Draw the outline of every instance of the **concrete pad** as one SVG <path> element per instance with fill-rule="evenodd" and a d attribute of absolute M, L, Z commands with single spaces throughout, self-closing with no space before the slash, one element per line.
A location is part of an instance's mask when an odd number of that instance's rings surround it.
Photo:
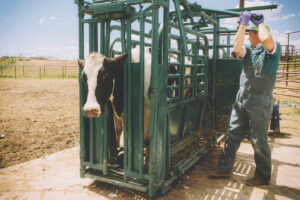
<path fill-rule="evenodd" d="M 0 170 L 0 198 L 3 199 L 73 199 L 108 199 L 105 197 L 94 193 L 85 188 L 93 182 L 93 180 L 87 179 L 81 179 L 79 175 L 79 147 L 75 147 L 45 157 L 20 164 L 6 168 Z"/>

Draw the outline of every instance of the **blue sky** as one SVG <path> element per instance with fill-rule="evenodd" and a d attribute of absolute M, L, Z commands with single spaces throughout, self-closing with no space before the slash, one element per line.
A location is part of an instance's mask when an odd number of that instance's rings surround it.
<path fill-rule="evenodd" d="M 9 55 L 15 56 L 19 54 L 26 56 L 41 56 L 52 57 L 60 59 L 77 59 L 78 55 L 78 38 L 77 7 L 74 3 L 74 0 L 15 0 L 13 1 L 1 0 L 0 13 L 0 56 Z M 287 44 L 287 37 L 286 32 L 296 31 L 300 30 L 300 0 L 245 0 L 245 7 L 264 5 L 277 4 L 279 8 L 272 11 L 263 11 L 265 15 L 265 21 L 270 27 L 273 38 L 283 44 Z M 190 2 L 196 2 L 206 8 L 219 9 L 237 8 L 239 0 L 190 0 Z M 290 43 L 296 45 L 296 49 L 300 49 L 300 33 L 290 35 Z M 229 19 L 224 21 L 222 25 L 231 28 L 236 28 L 236 19 Z"/>

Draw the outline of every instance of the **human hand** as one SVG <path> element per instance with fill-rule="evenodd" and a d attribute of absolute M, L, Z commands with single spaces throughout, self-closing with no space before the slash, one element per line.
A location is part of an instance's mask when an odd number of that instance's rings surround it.
<path fill-rule="evenodd" d="M 241 11 L 240 18 L 240 24 L 243 25 L 248 25 L 249 22 L 252 15 L 253 14 L 249 11 L 243 11 L 242 13 Z"/>
<path fill-rule="evenodd" d="M 264 22 L 264 15 L 260 13 L 253 13 L 251 16 L 251 20 L 253 24 L 255 24 L 258 28 L 258 25 Z"/>

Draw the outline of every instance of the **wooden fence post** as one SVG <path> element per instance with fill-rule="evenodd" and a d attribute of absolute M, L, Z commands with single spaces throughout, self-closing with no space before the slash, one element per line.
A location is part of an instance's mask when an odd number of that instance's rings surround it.
<path fill-rule="evenodd" d="M 41 66 L 39 66 L 39 77 L 41 80 Z"/>

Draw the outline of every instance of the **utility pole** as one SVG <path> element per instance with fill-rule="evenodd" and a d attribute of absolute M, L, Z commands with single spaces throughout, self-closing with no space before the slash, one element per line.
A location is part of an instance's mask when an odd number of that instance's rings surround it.
<path fill-rule="evenodd" d="M 286 33 L 288 36 L 288 40 L 286 54 L 286 62 L 287 66 L 286 73 L 287 71 L 286 76 L 286 88 L 288 85 L 288 79 L 289 65 L 289 50 L 290 46 L 289 44 L 290 38 L 290 34 L 292 34 L 300 32 L 300 31 L 293 31 L 295 32 L 290 32 Z"/>
<path fill-rule="evenodd" d="M 244 0 L 239 0 L 239 8 L 244 8 Z"/>

